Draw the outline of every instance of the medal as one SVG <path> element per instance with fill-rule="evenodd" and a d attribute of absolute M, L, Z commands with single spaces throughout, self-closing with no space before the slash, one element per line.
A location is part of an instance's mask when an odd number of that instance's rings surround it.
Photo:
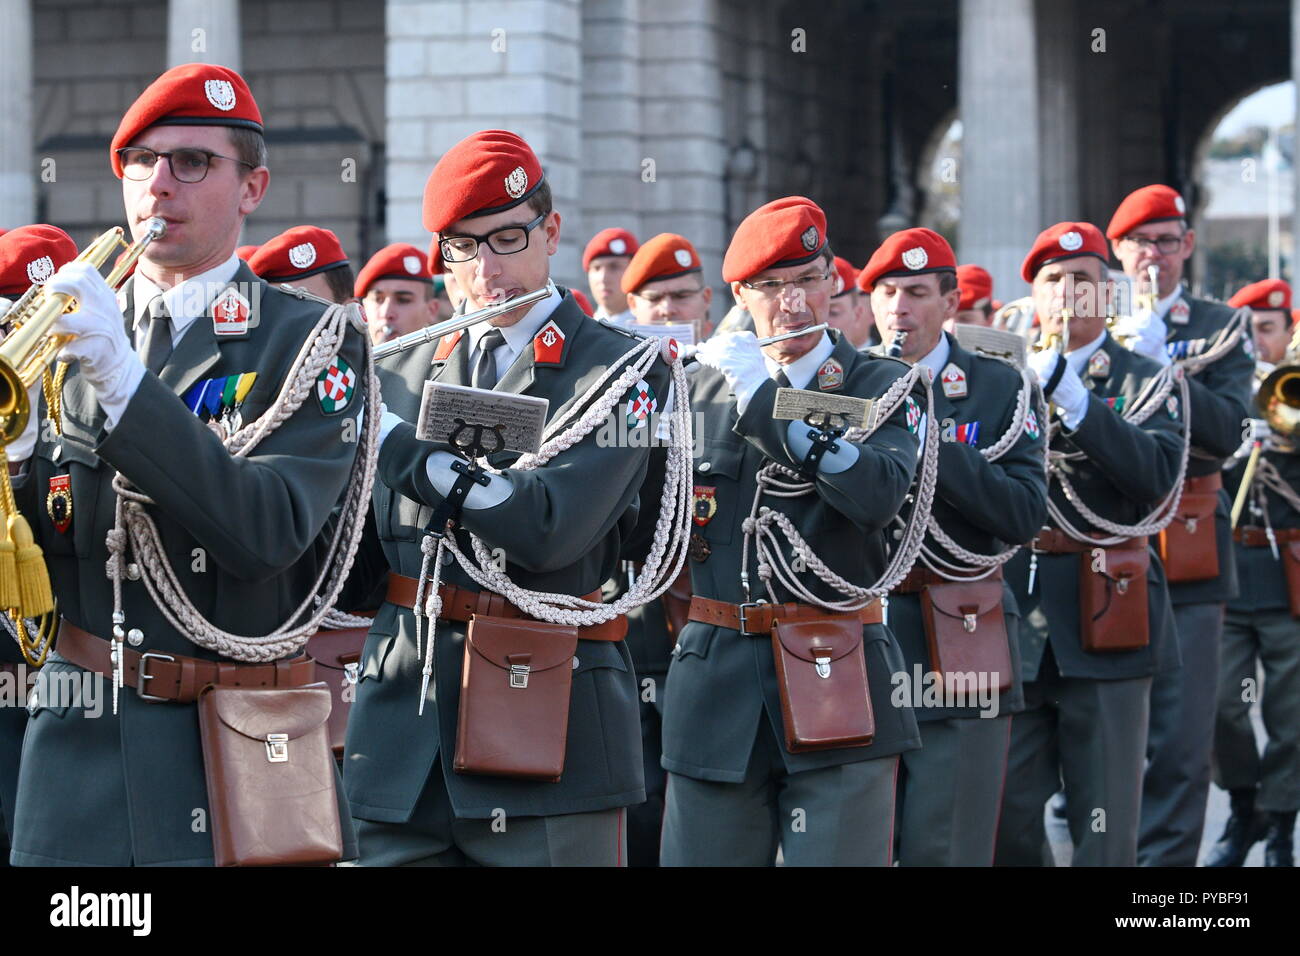
<path fill-rule="evenodd" d="M 705 486 L 695 485 L 693 491 L 693 520 L 696 525 L 702 527 L 706 526 L 716 514 L 717 506 L 715 494 L 716 486 Z"/>
<path fill-rule="evenodd" d="M 53 525 L 61 534 L 66 533 L 72 520 L 73 506 L 69 474 L 50 476 L 49 483 L 49 489 L 46 500 L 47 513 Z"/>
<path fill-rule="evenodd" d="M 690 538 L 688 551 L 691 559 L 697 562 L 703 562 L 708 558 L 711 552 L 710 546 L 707 540 L 697 532 L 693 532 Z"/>

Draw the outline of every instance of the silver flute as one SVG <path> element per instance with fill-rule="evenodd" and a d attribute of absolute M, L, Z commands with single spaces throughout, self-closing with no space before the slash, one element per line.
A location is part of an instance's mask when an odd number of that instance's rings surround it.
<path fill-rule="evenodd" d="M 554 284 L 549 280 L 542 288 L 513 297 L 495 305 L 487 307 L 418 329 L 375 347 L 373 351 L 374 359 L 378 361 L 390 356 L 419 346 L 521 307 L 546 299 L 556 291 Z"/>

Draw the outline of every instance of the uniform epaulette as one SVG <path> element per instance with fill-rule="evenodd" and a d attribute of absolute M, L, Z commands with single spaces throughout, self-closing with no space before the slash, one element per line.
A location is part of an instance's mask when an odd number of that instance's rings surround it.
<path fill-rule="evenodd" d="M 336 304 L 332 301 L 310 292 L 301 287 L 295 286 L 288 283 L 267 283 L 274 289 L 281 292 L 295 297 L 301 300 L 310 300 L 327 306 Z"/>

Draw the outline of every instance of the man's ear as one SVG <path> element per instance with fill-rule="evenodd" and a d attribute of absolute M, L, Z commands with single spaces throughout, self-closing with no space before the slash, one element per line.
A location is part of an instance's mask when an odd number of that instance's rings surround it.
<path fill-rule="evenodd" d="M 730 283 L 731 290 L 735 303 L 743 309 L 747 309 L 747 303 L 744 297 L 744 289 L 739 281 Z"/>
<path fill-rule="evenodd" d="M 270 173 L 268 167 L 258 167 L 246 173 L 241 183 L 239 210 L 240 214 L 246 217 L 256 210 L 265 198 L 269 184 Z"/>
<path fill-rule="evenodd" d="M 545 229 L 547 240 L 547 252 L 548 256 L 553 256 L 558 249 L 560 234 L 561 218 L 558 212 L 553 210 L 544 222 L 542 227 Z"/>
<path fill-rule="evenodd" d="M 711 305 L 712 297 L 712 288 L 706 285 L 701 292 L 706 309 Z"/>

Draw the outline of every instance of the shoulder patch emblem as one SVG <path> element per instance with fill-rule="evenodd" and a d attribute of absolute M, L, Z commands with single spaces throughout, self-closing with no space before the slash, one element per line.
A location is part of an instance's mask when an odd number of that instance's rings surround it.
<path fill-rule="evenodd" d="M 357 378 L 355 371 L 341 356 L 337 356 L 333 362 L 318 376 L 316 392 L 322 411 L 327 415 L 341 412 L 350 402 L 355 390 Z"/>
<path fill-rule="evenodd" d="M 842 365 L 834 358 L 828 360 L 816 371 L 818 386 L 822 391 L 831 391 L 839 388 L 843 385 L 844 373 Z"/>
<path fill-rule="evenodd" d="M 534 351 L 534 360 L 536 364 L 558 364 L 563 356 L 565 341 L 565 334 L 552 319 L 537 333 L 533 341 Z"/>
<path fill-rule="evenodd" d="M 1169 318 L 1172 324 L 1186 325 L 1190 320 L 1190 308 L 1184 300 L 1180 299 L 1174 303 L 1169 312 Z"/>
<path fill-rule="evenodd" d="M 1037 413 L 1035 410 L 1031 409 L 1026 415 L 1025 420 L 1024 431 L 1033 440 L 1038 440 L 1041 434 Z"/>
<path fill-rule="evenodd" d="M 651 386 L 645 379 L 640 379 L 634 387 L 627 403 L 627 425 L 629 429 L 638 429 L 646 426 L 651 415 L 657 411 L 658 407 L 657 398 Z"/>
<path fill-rule="evenodd" d="M 1087 368 L 1088 377 L 1099 379 L 1104 379 L 1109 377 L 1111 369 L 1111 360 L 1109 354 L 1102 349 L 1098 349 L 1089 360 Z"/>
<path fill-rule="evenodd" d="M 433 360 L 437 361 L 447 360 L 462 336 L 463 331 L 458 331 L 453 334 L 441 336 Z"/>
<path fill-rule="evenodd" d="M 922 411 L 920 406 L 912 396 L 908 395 L 905 400 L 906 418 L 906 422 L 908 429 L 913 433 L 917 433 L 922 415 Z"/>

